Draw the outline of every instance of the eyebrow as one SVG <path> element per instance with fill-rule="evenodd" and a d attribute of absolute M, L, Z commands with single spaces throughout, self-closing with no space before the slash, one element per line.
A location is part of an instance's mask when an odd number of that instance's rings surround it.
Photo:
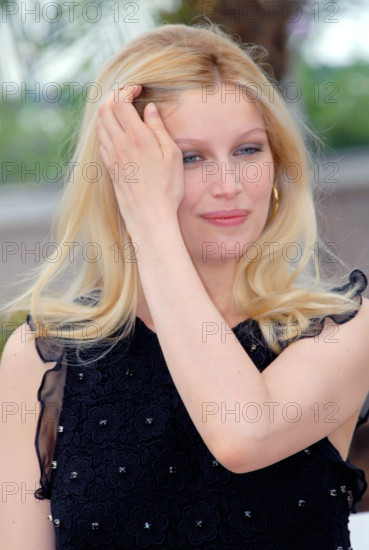
<path fill-rule="evenodd" d="M 193 138 L 179 138 L 174 140 L 175 143 L 190 143 L 188 142 L 195 143 L 203 143 L 207 144 L 209 143 L 205 140 L 201 140 Z M 266 133 L 266 129 L 264 128 L 253 128 L 249 130 L 240 134 L 236 139 L 239 139 L 244 137 L 252 133 L 261 132 Z"/>

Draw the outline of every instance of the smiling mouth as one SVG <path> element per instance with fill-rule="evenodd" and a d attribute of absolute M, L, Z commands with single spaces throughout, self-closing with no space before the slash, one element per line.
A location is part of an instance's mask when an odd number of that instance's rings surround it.
<path fill-rule="evenodd" d="M 221 216 L 214 218 L 216 217 L 204 217 L 202 218 L 204 221 L 213 225 L 224 226 L 222 227 L 233 226 L 238 225 L 243 223 L 247 220 L 248 216 L 248 214 L 244 214 L 246 215 L 230 216 Z"/>
<path fill-rule="evenodd" d="M 231 210 L 222 210 L 216 211 L 200 214 L 200 218 L 201 217 L 208 220 L 213 219 L 221 220 L 228 219 L 244 218 L 248 216 L 251 212 L 247 209 L 233 209 Z"/>

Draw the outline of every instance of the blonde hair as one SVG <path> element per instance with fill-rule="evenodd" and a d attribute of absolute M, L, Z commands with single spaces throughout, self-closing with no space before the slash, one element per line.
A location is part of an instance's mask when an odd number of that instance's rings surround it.
<path fill-rule="evenodd" d="M 6 303 L 7 312 L 24 309 L 31 313 L 35 326 L 34 336 L 63 337 L 66 343 L 93 344 L 104 340 L 114 342 L 129 335 L 135 323 L 138 299 L 142 291 L 132 246 L 118 208 L 111 177 L 98 154 L 98 141 L 95 128 L 98 118 L 97 109 L 115 89 L 136 82 L 143 85 L 142 93 L 133 103 L 142 119 L 145 105 L 150 101 L 158 105 L 177 102 L 180 94 L 185 90 L 236 82 L 262 112 L 275 165 L 275 184 L 279 193 L 279 206 L 276 216 L 268 220 L 258 241 L 252 244 L 258 258 L 248 258 L 250 246 L 238 265 L 233 287 L 233 305 L 248 318 L 255 319 L 271 348 L 277 353 L 281 351 L 281 345 L 306 332 L 314 318 L 356 310 L 359 306 L 354 300 L 354 287 L 341 294 L 330 290 L 333 282 L 322 281 L 321 268 L 316 260 L 317 226 L 308 166 L 309 156 L 301 136 L 276 86 L 261 59 L 257 60 L 259 48 L 238 43 L 217 25 L 199 23 L 190 27 L 183 24 L 167 24 L 142 34 L 123 47 L 102 69 L 96 81 L 101 97 L 99 102 L 87 101 L 72 162 L 73 169 L 66 175 L 63 192 L 52 222 L 50 239 L 70 251 L 70 243 L 77 243 L 86 254 L 79 266 L 66 254 L 56 261 L 53 255 L 34 271 L 35 280 L 22 295 Z M 51 286 L 64 271 L 69 277 L 68 288 L 63 291 Z M 290 246 L 299 252 L 298 261 L 287 261 L 286 252 Z M 88 258 L 87 248 L 95 246 L 100 256 L 98 262 Z M 95 290 L 99 291 L 98 300 L 87 302 L 76 298 L 87 297 Z M 86 167 L 97 170 L 100 177 L 93 179 Z M 97 335 L 86 332 L 86 326 L 97 328 Z M 272 196 L 269 212 L 275 210 Z"/>

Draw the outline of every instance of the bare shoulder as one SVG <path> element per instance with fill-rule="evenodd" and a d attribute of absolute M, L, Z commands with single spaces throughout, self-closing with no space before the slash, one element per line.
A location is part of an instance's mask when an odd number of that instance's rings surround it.
<path fill-rule="evenodd" d="M 362 297 L 362 302 L 361 306 L 356 315 L 353 319 L 358 318 L 364 321 L 366 319 L 367 322 L 369 322 L 369 299 L 363 296 Z"/>
<path fill-rule="evenodd" d="M 369 299 L 362 297 L 362 303 L 360 308 L 351 319 L 342 323 L 337 323 L 329 317 L 326 318 L 322 331 L 322 332 L 313 339 L 308 338 L 306 342 L 334 343 L 337 344 L 336 348 L 345 346 L 350 343 L 350 339 L 355 346 L 357 351 L 367 352 L 369 345 L 368 331 L 369 327 Z"/>
<path fill-rule="evenodd" d="M 360 314 L 363 319 L 366 319 L 366 322 L 369 323 L 369 299 L 365 297 L 362 297 L 362 304 L 360 309 L 358 313 L 358 315 Z"/>
<path fill-rule="evenodd" d="M 30 338 L 32 331 L 26 323 L 24 323 L 12 332 L 6 343 L 1 357 L 0 368 L 0 394 L 3 402 L 6 394 L 10 393 L 9 397 L 21 399 L 29 397 L 34 399 L 37 394 L 37 390 L 40 385 L 43 375 L 47 369 L 51 367 L 56 362 L 47 362 L 43 361 L 37 350 L 35 339 Z"/>
<path fill-rule="evenodd" d="M 32 331 L 26 323 L 22 324 L 9 337 L 6 343 L 1 357 L 0 368 L 0 394 L 4 400 L 4 394 L 10 393 L 12 396 L 25 397 L 28 395 L 33 395 L 37 384 L 40 385 L 42 377 L 47 368 L 51 363 L 45 363 L 41 358 L 37 350 L 35 340 L 30 338 Z"/>
<path fill-rule="evenodd" d="M 10 366 L 19 369 L 24 369 L 24 374 L 33 370 L 45 370 L 45 363 L 41 358 L 37 350 L 35 340 L 30 338 L 32 331 L 26 322 L 15 329 L 6 342 L 1 358 L 1 366 L 2 370 L 10 371 Z M 23 361 L 24 357 L 29 361 L 28 366 Z"/>
<path fill-rule="evenodd" d="M 369 376 L 369 370 L 367 361 L 369 349 L 369 299 L 363 296 L 362 300 L 362 304 L 360 309 L 355 316 L 348 324 L 352 323 L 351 327 L 351 332 L 358 331 L 359 338 L 356 337 L 357 340 L 363 355 L 363 359 L 365 363 L 368 374 Z"/>
<path fill-rule="evenodd" d="M 5 344 L 0 363 L 0 399 L 2 406 L 1 410 L 0 435 L 2 452 L 0 454 L 0 479 L 5 480 L 2 484 L 2 498 L 0 504 L 0 547 L 5 550 L 19 550 L 26 547 L 32 550 L 39 548 L 40 539 L 44 541 L 44 548 L 52 548 L 54 534 L 51 523 L 46 519 L 51 510 L 49 500 L 37 501 L 34 496 L 34 492 L 39 486 L 40 470 L 34 442 L 40 410 L 40 405 L 37 399 L 37 392 L 45 372 L 53 363 L 44 363 L 37 351 L 35 340 L 28 339 L 32 331 L 25 323 L 13 332 Z"/>
<path fill-rule="evenodd" d="M 369 349 L 369 299 L 365 297 L 362 297 L 362 303 L 360 308 L 352 319 L 339 325 L 330 320 L 330 324 L 336 326 L 337 334 L 337 343 L 341 345 L 342 350 L 351 351 L 355 348 L 357 355 L 358 362 L 360 365 L 360 357 L 362 360 L 362 367 L 369 373 L 367 360 Z"/>

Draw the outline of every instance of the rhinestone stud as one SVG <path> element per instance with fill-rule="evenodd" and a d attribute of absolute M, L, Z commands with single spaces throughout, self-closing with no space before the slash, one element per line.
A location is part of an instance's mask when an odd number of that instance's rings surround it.
<path fill-rule="evenodd" d="M 54 519 L 53 522 L 55 527 L 59 527 L 60 525 L 60 520 L 58 519 Z"/>
<path fill-rule="evenodd" d="M 51 514 L 47 516 L 47 519 L 50 521 L 54 520 L 53 519 Z"/>
<path fill-rule="evenodd" d="M 213 467 L 217 467 L 219 464 L 220 463 L 216 460 L 213 460 L 212 463 Z"/>
<path fill-rule="evenodd" d="M 64 431 L 64 427 L 60 425 L 58 427 L 58 432 L 61 433 Z"/>
<path fill-rule="evenodd" d="M 245 510 L 244 513 L 244 517 L 251 517 L 251 511 L 247 510 Z"/>
<path fill-rule="evenodd" d="M 79 380 L 83 380 L 84 376 L 84 374 L 82 373 L 78 373 L 78 375 L 77 375 Z"/>
<path fill-rule="evenodd" d="M 147 522 L 145 522 L 144 527 L 146 529 L 150 529 L 151 528 L 151 524 Z"/>
<path fill-rule="evenodd" d="M 71 472 L 70 477 L 72 479 L 77 479 L 78 477 L 78 473 L 76 471 L 72 471 L 74 472 Z"/>
<path fill-rule="evenodd" d="M 336 489 L 331 489 L 330 491 L 330 495 L 333 496 L 337 496 L 337 492 Z"/>
<path fill-rule="evenodd" d="M 302 507 L 305 506 L 306 503 L 305 500 L 301 499 L 298 501 L 298 506 Z"/>
<path fill-rule="evenodd" d="M 107 425 L 107 420 L 105 419 L 101 419 L 99 423 L 102 427 L 103 426 Z"/>
<path fill-rule="evenodd" d="M 174 473 L 175 475 L 176 471 L 176 466 L 169 466 L 169 473 Z"/>
<path fill-rule="evenodd" d="M 92 530 L 96 530 L 99 529 L 99 523 L 97 522 L 92 522 L 91 525 Z"/>
<path fill-rule="evenodd" d="M 119 469 L 119 473 L 126 473 L 126 467 L 122 466 L 124 467 L 120 466 Z"/>
<path fill-rule="evenodd" d="M 153 420 L 153 418 L 146 418 L 146 422 L 147 424 L 151 424 Z"/>
<path fill-rule="evenodd" d="M 195 525 L 197 527 L 202 527 L 202 520 L 196 520 Z"/>
<path fill-rule="evenodd" d="M 51 466 L 52 469 L 56 469 L 57 467 L 57 461 L 52 461 Z"/>

